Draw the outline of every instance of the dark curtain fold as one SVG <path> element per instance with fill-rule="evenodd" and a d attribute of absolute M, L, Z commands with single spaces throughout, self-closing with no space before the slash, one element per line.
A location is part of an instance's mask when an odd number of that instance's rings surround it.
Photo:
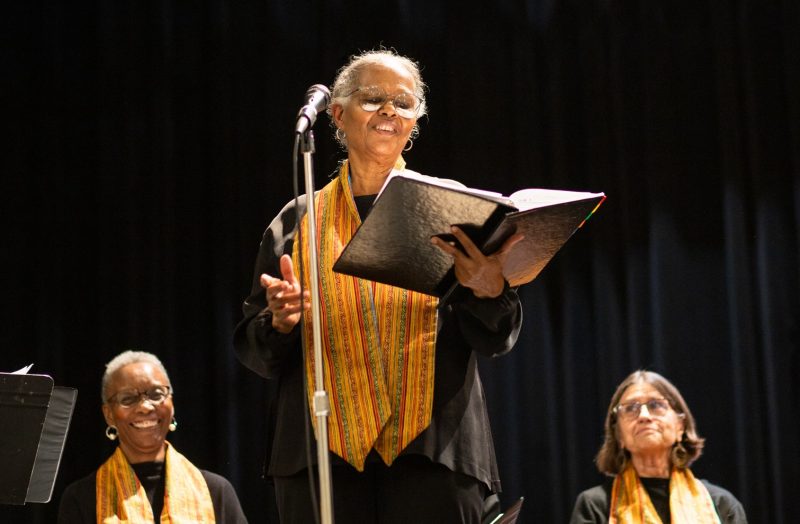
<path fill-rule="evenodd" d="M 267 430 L 263 416 L 273 388 L 237 363 L 230 339 L 249 281 L 261 231 L 291 195 L 291 127 L 308 85 L 329 82 L 351 53 L 385 44 L 422 62 L 431 112 L 407 160 L 412 169 L 503 193 L 534 186 L 605 192 L 609 199 L 534 282 L 522 288 L 525 326 L 514 353 L 481 364 L 500 463 L 504 506 L 525 495 L 521 522 L 566 522 L 578 492 L 602 481 L 593 465 L 608 401 L 617 383 L 635 368 L 652 368 L 674 381 L 691 407 L 708 445 L 694 472 L 732 491 L 743 503 L 752 522 L 790 523 L 793 480 L 800 475 L 798 316 L 800 311 L 800 6 L 795 2 L 500 1 L 456 8 L 429 2 L 208 2 L 16 2 L 3 8 L 3 99 L 4 296 L 1 369 L 9 371 L 34 361 L 34 370 L 80 392 L 52 503 L 0 509 L 2 522 L 53 522 L 63 486 L 95 469 L 113 450 L 104 437 L 98 389 L 104 363 L 125 348 L 141 348 L 161 355 L 173 381 L 179 430 L 169 437 L 195 464 L 231 478 L 252 523 L 276 521 L 268 483 L 260 477 Z M 316 125 L 318 187 L 341 157 L 323 117 Z"/>

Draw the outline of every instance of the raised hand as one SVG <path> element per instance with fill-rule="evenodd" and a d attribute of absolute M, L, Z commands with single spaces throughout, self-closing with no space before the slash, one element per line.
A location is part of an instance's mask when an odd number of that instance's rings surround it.
<path fill-rule="evenodd" d="M 300 284 L 294 273 L 292 260 L 289 255 L 284 254 L 280 259 L 280 267 L 282 279 L 273 277 L 265 273 L 260 275 L 260 285 L 265 289 L 268 308 L 272 313 L 272 327 L 282 333 L 289 333 L 300 320 L 302 315 L 301 306 Z M 305 289 L 303 296 L 303 305 L 305 310 L 310 309 L 310 293 Z"/>

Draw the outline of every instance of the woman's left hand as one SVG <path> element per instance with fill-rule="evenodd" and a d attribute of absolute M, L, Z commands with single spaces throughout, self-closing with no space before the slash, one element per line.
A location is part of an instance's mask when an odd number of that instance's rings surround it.
<path fill-rule="evenodd" d="M 503 275 L 503 264 L 513 246 L 524 238 L 522 234 L 516 233 L 509 237 L 497 251 L 489 255 L 484 255 L 462 230 L 456 226 L 452 226 L 451 231 L 460 244 L 461 248 L 438 237 L 432 237 L 431 242 L 445 252 L 453 256 L 456 277 L 460 284 L 471 289 L 476 297 L 483 298 L 493 298 L 499 296 L 503 291 L 505 284 L 505 279 Z"/>

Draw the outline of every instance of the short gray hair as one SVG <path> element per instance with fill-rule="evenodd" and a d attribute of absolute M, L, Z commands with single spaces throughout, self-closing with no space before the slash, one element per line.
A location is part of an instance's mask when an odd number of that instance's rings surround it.
<path fill-rule="evenodd" d="M 128 350 L 119 354 L 106 364 L 105 372 L 102 378 L 101 389 L 101 400 L 106 404 L 106 392 L 111 378 L 116 371 L 127 365 L 143 362 L 152 364 L 160 370 L 164 375 L 171 388 L 171 382 L 165 367 L 157 356 L 151 353 L 143 351 Z"/>
<path fill-rule="evenodd" d="M 327 109 L 327 114 L 331 117 L 330 122 L 335 132 L 336 128 L 332 115 L 332 104 L 345 105 L 348 95 L 359 87 L 359 77 L 364 70 L 374 66 L 384 66 L 388 64 L 398 65 L 408 71 L 414 82 L 414 93 L 420 100 L 420 108 L 417 116 L 418 120 L 427 113 L 427 109 L 425 96 L 427 87 L 422 78 L 419 64 L 410 58 L 401 55 L 391 49 L 381 49 L 363 52 L 360 54 L 351 56 L 349 62 L 339 69 L 331 89 L 331 101 Z M 419 135 L 419 128 L 416 123 L 410 137 L 414 138 Z M 342 146 L 346 146 L 346 141 L 336 137 Z"/>

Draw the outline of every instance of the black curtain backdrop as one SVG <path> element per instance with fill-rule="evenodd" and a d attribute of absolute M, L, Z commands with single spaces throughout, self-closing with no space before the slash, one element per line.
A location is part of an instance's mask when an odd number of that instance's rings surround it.
<path fill-rule="evenodd" d="M 606 192 L 609 199 L 534 282 L 521 288 L 525 327 L 513 354 L 481 363 L 504 486 L 503 505 L 525 495 L 521 523 L 567 521 L 576 493 L 601 481 L 593 465 L 608 401 L 618 381 L 638 367 L 658 371 L 676 383 L 693 410 L 708 447 L 694 469 L 697 475 L 729 488 L 744 504 L 752 522 L 788 523 L 800 466 L 798 318 L 800 310 L 800 4 L 793 1 L 639 1 L 497 0 L 479 5 L 405 1 L 14 2 L 2 7 L 3 208 L 3 328 L 0 332 L 0 369 L 10 371 L 34 362 L 33 372 L 50 374 L 58 384 L 79 388 L 78 402 L 51 504 L 0 508 L 0 522 L 52 523 L 64 485 L 93 471 L 114 449 L 104 437 L 98 388 L 104 363 L 123 349 L 140 348 L 160 355 L 172 376 L 179 430 L 169 437 L 196 465 L 222 473 L 234 483 L 251 523 L 276 522 L 268 484 L 262 478 L 265 406 L 272 387 L 237 363 L 230 343 L 263 229 L 291 195 L 292 127 L 308 85 L 331 82 L 338 67 L 357 51 L 388 45 L 422 62 L 431 111 L 407 160 L 411 169 L 506 193 L 529 186 Z M 341 157 L 324 117 L 316 123 L 318 188 Z"/>

